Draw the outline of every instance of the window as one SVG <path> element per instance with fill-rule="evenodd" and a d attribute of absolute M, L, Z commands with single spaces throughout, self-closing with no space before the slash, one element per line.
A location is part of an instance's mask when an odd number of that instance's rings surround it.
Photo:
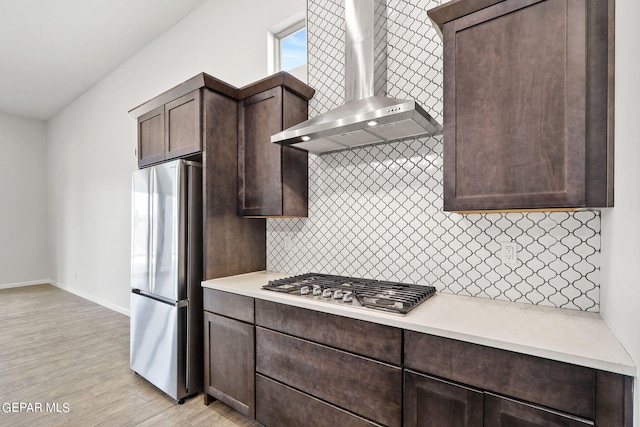
<path fill-rule="evenodd" d="M 305 14 L 301 13 L 294 16 L 271 28 L 268 33 L 268 38 L 269 74 L 275 73 L 281 71 L 286 71 L 306 82 L 307 44 L 307 35 L 305 19 Z"/>
<path fill-rule="evenodd" d="M 279 47 L 280 71 L 289 71 L 295 68 L 303 65 L 307 62 L 306 41 L 306 27 L 304 27 L 286 36 L 279 38 Z"/>

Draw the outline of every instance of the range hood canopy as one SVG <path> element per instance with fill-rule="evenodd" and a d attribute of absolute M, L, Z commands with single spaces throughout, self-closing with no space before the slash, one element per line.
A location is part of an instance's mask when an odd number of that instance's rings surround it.
<path fill-rule="evenodd" d="M 386 7 L 385 0 L 345 0 L 345 93 L 347 102 L 343 105 L 272 136 L 271 142 L 303 149 L 318 154 L 361 146 L 393 141 L 403 138 L 439 134 L 443 128 L 419 105 L 413 100 L 403 100 L 386 97 L 387 71 L 386 36 Z"/>

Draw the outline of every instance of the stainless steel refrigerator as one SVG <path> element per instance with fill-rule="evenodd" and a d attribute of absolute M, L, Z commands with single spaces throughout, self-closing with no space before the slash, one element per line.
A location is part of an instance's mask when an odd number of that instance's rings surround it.
<path fill-rule="evenodd" d="M 130 365 L 133 370 L 180 403 L 188 396 L 202 391 L 203 384 L 202 289 L 202 169 L 200 164 L 183 160 L 177 160 L 133 172 L 132 211 L 132 254 L 130 344 Z"/>

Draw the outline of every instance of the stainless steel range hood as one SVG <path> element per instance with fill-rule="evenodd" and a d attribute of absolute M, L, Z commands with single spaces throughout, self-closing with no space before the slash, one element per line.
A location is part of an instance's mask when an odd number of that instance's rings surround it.
<path fill-rule="evenodd" d="M 303 149 L 316 153 L 330 152 L 360 146 L 392 141 L 403 138 L 439 134 L 443 128 L 419 105 L 413 100 L 403 100 L 386 97 L 387 73 L 386 35 L 386 0 L 345 0 L 345 95 L 346 103 L 342 106 L 287 129 L 271 137 L 271 142 Z"/>

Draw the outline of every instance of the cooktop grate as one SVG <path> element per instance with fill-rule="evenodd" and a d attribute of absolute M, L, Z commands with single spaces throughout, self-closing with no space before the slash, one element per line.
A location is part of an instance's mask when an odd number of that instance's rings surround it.
<path fill-rule="evenodd" d="M 351 294 L 355 296 L 359 305 L 375 309 L 405 314 L 436 293 L 435 287 L 431 286 L 418 285 L 349 277 L 312 273 L 308 273 L 282 279 L 270 281 L 263 289 L 308 297 L 329 302 L 337 302 L 355 305 L 349 296 Z"/>

